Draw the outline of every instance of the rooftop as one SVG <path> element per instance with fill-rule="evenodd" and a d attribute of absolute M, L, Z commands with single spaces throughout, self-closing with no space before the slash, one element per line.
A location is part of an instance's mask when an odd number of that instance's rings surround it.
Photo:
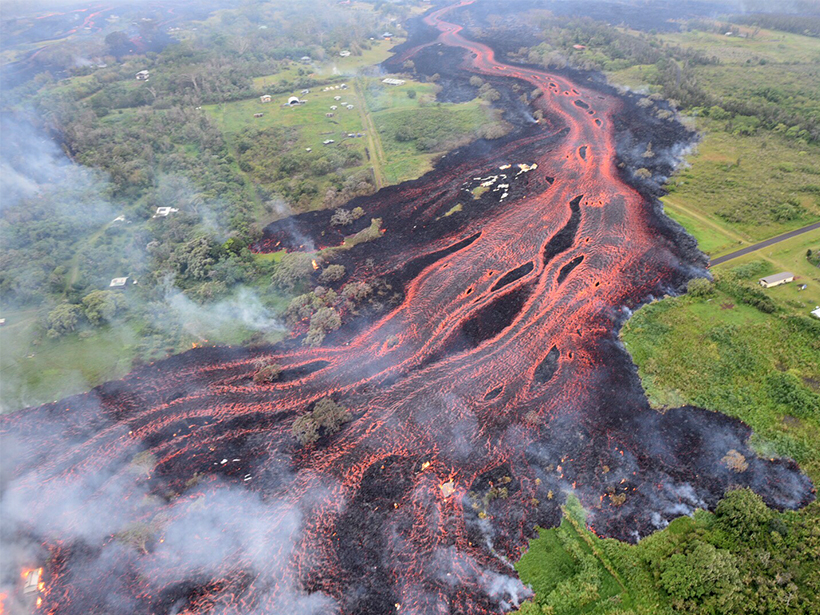
<path fill-rule="evenodd" d="M 780 272 L 782 273 L 775 274 L 761 278 L 760 281 L 762 283 L 770 284 L 794 278 L 794 274 L 791 272 Z"/>

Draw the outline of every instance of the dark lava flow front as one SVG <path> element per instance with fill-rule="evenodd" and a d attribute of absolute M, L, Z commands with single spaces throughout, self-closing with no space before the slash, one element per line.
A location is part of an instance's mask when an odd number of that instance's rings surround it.
<path fill-rule="evenodd" d="M 42 611 L 56 614 L 315 613 L 489 613 L 510 608 L 527 593 L 509 564 L 523 552 L 535 524 L 554 525 L 567 491 L 578 494 L 597 533 L 633 541 L 698 506 L 713 506 L 729 486 L 748 485 L 776 507 L 799 507 L 813 499 L 812 486 L 791 461 L 760 459 L 747 447 L 748 427 L 725 416 L 689 407 L 658 413 L 648 406 L 633 366 L 615 336 L 626 310 L 686 282 L 698 265 L 650 200 L 624 182 L 616 169 L 616 123 L 625 103 L 614 95 L 563 76 L 497 62 L 491 49 L 462 38 L 459 26 L 443 20 L 447 8 L 432 12 L 425 20 L 441 32 L 435 42 L 401 53 L 398 62 L 436 46 L 461 48 L 464 71 L 544 91 L 533 103 L 547 118 L 493 147 L 477 146 L 448 158 L 426 177 L 360 201 L 370 215 L 384 214 L 386 237 L 357 247 L 353 254 L 374 259 L 365 267 L 346 260 L 354 279 L 385 277 L 401 284 L 403 302 L 376 320 L 338 333 L 325 348 L 307 349 L 292 343 L 258 349 L 203 348 L 148 366 L 92 392 L 2 418 L 4 543 L 14 545 L 13 565 L 47 564 Z M 329 393 L 349 407 L 352 419 L 340 432 L 304 449 L 290 435 L 292 421 Z M 272 385 L 256 386 L 250 378 L 259 357 L 281 362 L 287 377 Z M 746 456 L 749 469 L 736 473 L 722 460 L 732 448 Z M 284 238 L 274 227 L 260 246 L 270 249 Z M 483 183 L 488 190 L 476 200 L 470 191 Z M 464 211 L 443 218 L 459 202 Z"/>

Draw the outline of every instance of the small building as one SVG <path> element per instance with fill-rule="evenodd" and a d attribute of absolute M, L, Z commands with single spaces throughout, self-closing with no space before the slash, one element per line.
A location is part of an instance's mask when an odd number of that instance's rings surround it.
<path fill-rule="evenodd" d="M 271 95 L 265 94 L 267 95 L 264 95 L 260 96 L 260 102 L 263 103 L 270 103 L 272 99 Z"/>
<path fill-rule="evenodd" d="M 153 217 L 154 218 L 162 217 L 166 217 L 172 213 L 175 213 L 179 211 L 179 209 L 167 206 L 162 207 L 158 207 L 156 212 Z"/>
<path fill-rule="evenodd" d="M 344 50 L 339 52 L 340 57 L 341 57 L 345 58 L 350 56 L 351 54 L 352 53 L 348 50 Z"/>
<path fill-rule="evenodd" d="M 335 113 L 329 112 L 325 114 L 327 118 L 333 118 Z"/>
<path fill-rule="evenodd" d="M 254 116 L 254 118 L 259 118 L 263 117 L 264 114 L 262 113 L 255 113 Z"/>
<path fill-rule="evenodd" d="M 573 49 L 580 50 L 585 50 L 586 48 L 586 46 L 578 44 L 574 44 L 576 45 L 573 45 Z"/>
<path fill-rule="evenodd" d="M 6 322 L 6 318 L 0 318 L 0 327 L 5 326 Z"/>
<path fill-rule="evenodd" d="M 330 107 L 331 111 L 334 111 L 338 109 L 338 106 L 334 105 L 333 105 Z"/>
<path fill-rule="evenodd" d="M 302 95 L 305 95 L 310 94 L 310 90 L 308 89 L 303 89 L 301 92 Z"/>
<path fill-rule="evenodd" d="M 149 80 L 150 74 L 148 70 L 143 70 L 138 72 L 135 76 L 136 80 L 145 81 Z"/>
<path fill-rule="evenodd" d="M 450 480 L 440 485 L 441 492 L 444 498 L 448 498 L 455 493 L 455 485 L 453 480 Z"/>
<path fill-rule="evenodd" d="M 337 96 L 339 95 L 335 96 L 334 95 L 334 99 L 335 101 L 339 101 L 341 100 L 341 96 Z"/>
<path fill-rule="evenodd" d="M 351 104 L 349 104 L 345 107 L 349 110 L 355 109 L 353 108 L 355 107 Z"/>
<path fill-rule="evenodd" d="M 343 83 L 339 85 L 340 90 L 341 89 L 347 89 L 348 87 L 346 83 Z"/>
<path fill-rule="evenodd" d="M 390 78 L 385 78 L 382 82 L 388 85 L 397 86 L 405 85 L 406 81 L 402 79 Z"/>
<path fill-rule="evenodd" d="M 109 285 L 109 288 L 116 289 L 124 289 L 127 285 L 128 277 L 118 277 L 112 279 Z"/>
<path fill-rule="evenodd" d="M 816 306 L 815 310 L 812 311 L 811 314 L 813 316 L 819 319 L 820 319 L 820 306 Z"/>
<path fill-rule="evenodd" d="M 386 39 L 384 40 L 389 40 L 393 38 L 394 34 L 388 31 L 387 31 L 383 33 L 382 32 L 381 38 Z"/>
<path fill-rule="evenodd" d="M 302 56 L 300 60 L 303 64 L 309 64 L 312 62 L 312 58 L 309 56 Z"/>
<path fill-rule="evenodd" d="M 295 96 L 290 96 L 285 106 L 289 106 L 293 107 L 301 105 L 305 103 L 307 101 L 301 100 Z"/>
<path fill-rule="evenodd" d="M 790 272 L 784 272 L 764 277 L 759 280 L 760 285 L 765 288 L 769 288 L 792 282 L 794 279 L 794 274 Z"/>
<path fill-rule="evenodd" d="M 38 592 L 43 588 L 42 586 L 41 579 L 43 570 L 41 567 L 28 572 L 25 576 L 25 580 L 23 590 L 23 594 L 30 594 Z"/>
<path fill-rule="evenodd" d="M 332 139 L 328 139 L 322 142 L 324 143 L 322 144 L 327 145 L 332 144 L 336 142 Z"/>

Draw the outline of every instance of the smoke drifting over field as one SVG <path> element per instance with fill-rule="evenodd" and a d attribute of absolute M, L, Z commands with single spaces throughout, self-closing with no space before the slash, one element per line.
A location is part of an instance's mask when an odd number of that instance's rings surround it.
<path fill-rule="evenodd" d="M 437 36 L 397 51 L 394 66 L 413 56 L 420 71 L 450 79 L 467 70 L 506 88 L 516 83 L 544 93 L 530 104 L 546 118 L 537 124 L 523 118 L 516 133 L 495 143 L 480 142 L 444 158 L 435 171 L 418 180 L 355 201 L 371 217 L 383 218 L 384 237 L 349 250 L 342 258 L 353 281 L 389 280 L 401 290 L 402 302 L 376 319 L 343 328 L 322 347 L 200 348 L 142 368 L 92 392 L 1 418 L 0 450 L 10 451 L 2 474 L 3 549 L 15 555 L 1 589 L 18 599 L 19 569 L 47 564 L 42 608 L 55 613 L 257 614 L 278 613 L 492 613 L 511 609 L 529 594 L 511 569 L 537 526 L 555 525 L 567 492 L 579 496 L 597 533 L 633 541 L 698 506 L 713 506 L 732 485 L 750 486 L 775 507 L 799 507 L 813 499 L 812 485 L 791 461 L 757 458 L 748 446 L 749 429 L 733 419 L 688 406 L 659 413 L 649 407 L 630 359 L 617 340 L 616 331 L 630 310 L 703 272 L 703 256 L 658 213 L 655 183 L 631 186 L 617 167 L 648 136 L 656 151 L 655 175 L 663 174 L 693 136 L 674 121 L 652 126 L 634 100 L 574 77 L 503 63 L 489 47 L 465 39 L 447 8 L 432 11 L 424 20 Z M 328 395 L 346 406 L 348 422 L 303 446 L 292 436 L 292 425 Z M 270 227 L 257 249 L 300 248 L 308 237 L 320 242 L 323 214 L 307 214 Z M 281 364 L 282 376 L 271 384 L 252 381 L 259 360 Z M 731 451 L 746 458 L 746 468 L 731 467 L 724 460 Z M 248 321 L 270 326 L 268 315 L 252 309 Z M 219 318 L 240 308 L 232 303 L 208 317 Z M 193 308 L 183 301 L 176 308 L 185 315 Z"/>

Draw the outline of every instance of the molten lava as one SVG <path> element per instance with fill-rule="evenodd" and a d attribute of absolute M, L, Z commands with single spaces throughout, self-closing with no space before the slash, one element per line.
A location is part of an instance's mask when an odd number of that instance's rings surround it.
<path fill-rule="evenodd" d="M 729 486 L 748 485 L 777 507 L 799 507 L 812 499 L 812 487 L 793 462 L 757 458 L 746 444 L 749 428 L 727 417 L 690 407 L 658 413 L 649 407 L 629 358 L 615 335 L 629 308 L 683 284 L 695 271 L 651 201 L 624 182 L 616 167 L 615 123 L 623 100 L 562 76 L 501 63 L 490 48 L 463 38 L 460 26 L 443 20 L 450 7 L 430 12 L 425 22 L 441 31 L 435 43 L 466 50 L 463 70 L 542 91 L 533 103 L 545 119 L 488 152 L 451 156 L 424 178 L 360 200 L 369 217 L 383 217 L 391 237 L 355 247 L 370 263 L 349 266 L 355 280 L 393 279 L 402 285 L 402 301 L 374 321 L 343 329 L 315 350 L 292 343 L 256 349 L 202 347 L 144 368 L 89 393 L 2 418 L 3 451 L 10 451 L 4 507 L 19 543 L 37 546 L 49 572 L 41 611 L 60 614 L 181 613 L 486 613 L 509 609 L 527 594 L 509 563 L 520 556 L 536 526 L 557 524 L 564 495 L 573 490 L 589 512 L 596 533 L 633 540 L 698 507 L 712 507 Z M 290 432 L 295 420 L 328 395 L 346 407 L 349 415 L 337 432 L 320 432 L 318 441 L 301 447 Z M 272 383 L 254 384 L 259 359 L 283 366 L 281 377 Z M 273 229 L 258 246 L 269 251 L 289 243 Z M 397 56 L 400 63 L 434 42 Z M 459 215 L 443 216 L 458 203 L 467 203 Z M 728 455 L 749 465 L 721 462 Z"/>

